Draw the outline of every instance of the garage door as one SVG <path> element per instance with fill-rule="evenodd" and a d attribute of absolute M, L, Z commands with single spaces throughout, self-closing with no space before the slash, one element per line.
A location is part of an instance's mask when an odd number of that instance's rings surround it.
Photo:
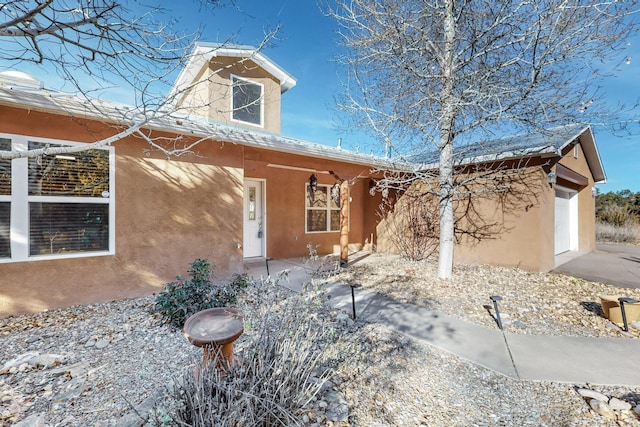
<path fill-rule="evenodd" d="M 572 240 L 575 240 L 574 234 L 577 229 L 577 219 L 574 214 L 574 210 L 572 206 L 572 197 L 576 196 L 575 192 L 561 190 L 557 189 L 555 199 L 555 254 L 559 254 L 573 249 Z"/>

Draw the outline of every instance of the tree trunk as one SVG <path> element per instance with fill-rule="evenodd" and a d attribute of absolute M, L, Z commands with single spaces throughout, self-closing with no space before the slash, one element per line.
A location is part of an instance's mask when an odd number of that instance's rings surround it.
<path fill-rule="evenodd" d="M 442 69 L 443 79 L 441 100 L 442 112 L 439 147 L 440 156 L 439 171 L 439 204 L 440 226 L 438 267 L 438 279 L 448 279 L 452 277 L 453 255 L 454 249 L 453 245 L 454 229 L 453 202 L 453 143 L 455 112 L 454 85 L 455 71 L 454 66 L 455 26 L 453 4 L 455 0 L 446 0 L 445 4 L 444 31 L 445 42 Z"/>
<path fill-rule="evenodd" d="M 439 243 L 438 276 L 439 279 L 449 279 L 452 275 L 454 244 L 453 242 L 454 232 L 453 195 L 453 148 L 451 143 L 448 143 L 440 153 L 440 185 L 439 204 L 440 226 Z"/>

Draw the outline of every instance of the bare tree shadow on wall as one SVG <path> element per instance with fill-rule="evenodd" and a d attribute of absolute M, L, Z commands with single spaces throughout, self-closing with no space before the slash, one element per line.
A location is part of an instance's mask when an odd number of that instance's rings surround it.
<path fill-rule="evenodd" d="M 550 165 L 542 160 L 520 159 L 468 165 L 459 163 L 454 172 L 454 235 L 457 243 L 464 243 L 472 247 L 484 241 L 498 238 L 501 234 L 513 231 L 515 219 L 539 205 L 546 181 L 543 172 Z M 413 260 L 427 259 L 437 252 L 439 244 L 439 203 L 440 199 L 438 177 L 434 171 L 422 171 L 411 174 L 400 172 L 385 172 L 385 178 L 377 182 L 377 187 L 385 196 L 378 209 L 379 233 L 389 240 L 399 254 Z"/>

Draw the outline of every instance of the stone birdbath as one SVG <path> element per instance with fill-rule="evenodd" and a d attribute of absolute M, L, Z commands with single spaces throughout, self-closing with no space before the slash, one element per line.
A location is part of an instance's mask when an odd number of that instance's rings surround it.
<path fill-rule="evenodd" d="M 234 341 L 241 336 L 244 330 L 244 315 L 239 309 L 232 307 L 218 307 L 204 310 L 196 313 L 189 317 L 186 321 L 183 328 L 183 333 L 188 340 L 194 345 L 203 348 L 203 367 L 211 363 L 216 362 L 216 367 L 220 370 L 231 366 L 233 361 L 233 349 Z"/>

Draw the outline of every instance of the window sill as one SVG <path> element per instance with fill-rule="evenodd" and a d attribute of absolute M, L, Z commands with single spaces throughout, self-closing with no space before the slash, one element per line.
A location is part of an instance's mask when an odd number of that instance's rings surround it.
<path fill-rule="evenodd" d="M 32 262 L 36 261 L 59 260 L 64 260 L 82 258 L 111 256 L 115 255 L 115 251 L 98 251 L 94 252 L 85 252 L 71 253 L 63 255 L 54 255 L 50 254 L 44 255 L 38 255 L 30 256 L 26 259 L 4 258 L 0 258 L 0 264 L 7 263 Z"/>

